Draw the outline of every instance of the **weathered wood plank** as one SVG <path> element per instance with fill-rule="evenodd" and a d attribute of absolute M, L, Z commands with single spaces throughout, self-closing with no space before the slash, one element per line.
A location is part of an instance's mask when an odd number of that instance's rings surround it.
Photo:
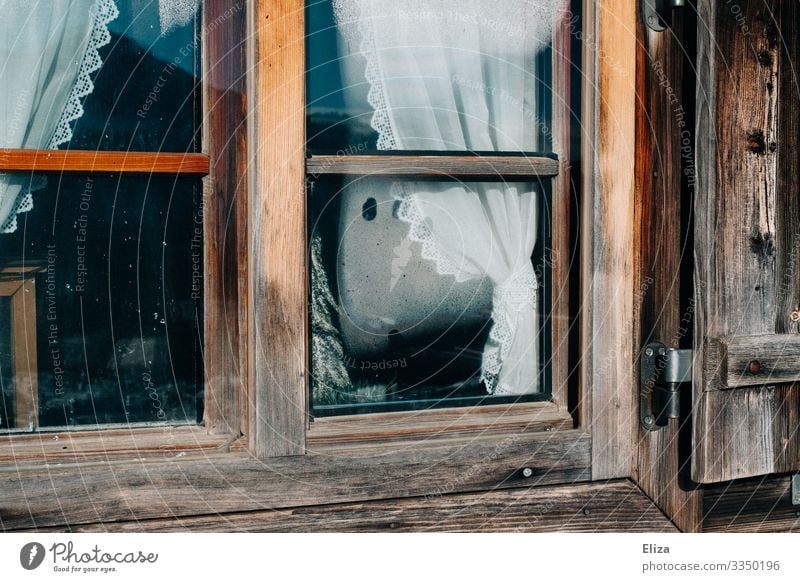
<path fill-rule="evenodd" d="M 550 157 L 534 156 L 434 155 L 382 155 L 360 154 L 358 155 L 313 155 L 306 160 L 306 169 L 309 177 L 313 177 L 332 174 L 337 175 L 368 175 L 441 179 L 452 179 L 523 180 L 551 178 L 559 173 L 559 161 Z"/>
<path fill-rule="evenodd" d="M 686 15 L 677 13 L 669 33 L 652 32 L 640 18 L 636 29 L 640 40 L 637 52 L 637 93 L 640 98 L 637 111 L 636 212 L 637 283 L 635 289 L 636 348 L 640 355 L 650 341 L 659 341 L 673 348 L 691 347 L 691 310 L 681 304 L 681 297 L 691 294 L 691 284 L 684 284 L 684 275 L 690 275 L 691 265 L 684 266 L 682 259 L 690 242 L 687 231 L 682 222 L 682 193 L 690 189 L 691 181 L 682 177 L 692 175 L 693 113 L 693 96 L 685 95 L 683 87 L 686 52 L 692 49 L 686 38 L 695 34 L 692 20 Z M 638 427 L 633 479 L 682 531 L 700 531 L 702 494 L 689 481 L 690 423 L 685 415 L 654 432 Z M 638 405 L 638 394 L 633 397 Z"/>
<path fill-rule="evenodd" d="M 388 440 L 418 439 L 427 436 L 463 436 L 467 438 L 471 435 L 504 432 L 546 432 L 572 429 L 573 420 L 566 410 L 551 402 L 517 403 L 448 409 L 436 409 L 421 411 L 383 413 L 379 415 L 352 415 L 316 418 L 312 424 L 307 436 L 309 444 L 362 441 L 373 439 Z"/>
<path fill-rule="evenodd" d="M 10 319 L 12 363 L 12 378 L 14 394 L 13 401 L 13 411 L 9 412 L 9 418 L 1 421 L 0 426 L 4 431 L 10 428 L 29 430 L 38 427 L 39 423 L 37 356 L 36 345 L 36 293 L 35 278 L 25 275 L 30 271 L 2 268 L 0 274 L 5 276 L 0 282 L 0 297 L 10 299 Z"/>
<path fill-rule="evenodd" d="M 776 334 L 756 336 L 736 336 L 718 339 L 711 338 L 707 349 L 708 357 L 715 356 L 711 368 L 719 370 L 719 381 L 706 384 L 707 390 L 757 386 L 800 381 L 800 334 Z"/>
<path fill-rule="evenodd" d="M 524 488 L 466 494 L 391 500 L 242 513 L 78 526 L 69 529 L 74 532 L 271 532 L 286 533 L 309 532 L 468 532 L 472 533 L 507 532 L 673 532 L 677 529 L 634 484 L 628 481 L 607 482 Z"/>
<path fill-rule="evenodd" d="M 413 442 L 400 449 L 394 443 L 385 448 L 375 445 L 340 447 L 318 447 L 304 457 L 282 457 L 258 461 L 246 454 L 206 454 L 200 463 L 196 456 L 135 463 L 99 463 L 63 467 L 51 466 L 23 471 L 13 466 L 0 469 L 0 528 L 5 530 L 159 518 L 239 512 L 416 496 L 435 496 L 455 493 L 589 480 L 590 436 L 569 431 L 560 433 L 500 437 Z M 534 471 L 529 479 L 522 476 L 524 466 Z"/>
<path fill-rule="evenodd" d="M 204 12 L 205 23 L 216 23 L 214 27 L 206 26 L 207 34 L 204 40 L 205 102 L 204 142 L 211 158 L 211 170 L 203 202 L 204 292 L 202 301 L 204 329 L 204 421 L 210 433 L 239 434 L 243 431 L 245 387 L 247 377 L 245 331 L 246 298 L 242 292 L 246 287 L 247 264 L 245 254 L 247 242 L 246 205 L 247 200 L 246 67 L 246 16 L 244 0 L 224 0 L 208 4 Z"/>
<path fill-rule="evenodd" d="M 800 143 L 796 106 L 798 93 L 794 64 L 800 61 L 800 35 L 797 4 L 773 1 L 740 4 L 741 10 L 735 12 L 711 0 L 701 0 L 699 7 L 698 48 L 697 187 L 695 201 L 695 346 L 697 354 L 693 387 L 694 450 L 692 472 L 695 480 L 708 483 L 800 468 L 800 435 L 796 421 L 800 407 L 800 391 L 795 383 L 720 391 L 720 369 L 709 344 L 701 339 L 799 332 L 795 311 L 800 303 L 800 278 L 797 273 L 800 214 L 796 181 Z"/>
<path fill-rule="evenodd" d="M 0 435 L 0 469 L 42 466 L 46 464 L 56 464 L 90 462 L 169 458 L 179 455 L 184 456 L 191 453 L 227 450 L 233 439 L 225 435 L 209 435 L 203 426 L 162 426 L 158 427 L 135 427 L 64 432 L 15 433 Z"/>
<path fill-rule="evenodd" d="M 703 513 L 704 515 L 703 532 L 773 533 L 788 532 L 800 532 L 800 507 L 791 504 L 791 479 L 787 476 L 777 476 L 766 479 L 752 479 L 716 485 L 705 489 Z"/>
<path fill-rule="evenodd" d="M 207 155 L 194 153 L 116 152 L 72 150 L 22 150 L 0 149 L 0 172 L 46 172 L 69 173 L 96 173 L 179 174 L 207 175 L 209 171 L 209 159 Z"/>
<path fill-rule="evenodd" d="M 305 158 L 305 111 L 304 10 L 298 0 L 258 0 L 251 3 L 255 47 L 251 67 L 253 81 L 250 87 L 253 178 L 248 204 L 249 220 L 249 240 L 248 293 L 250 309 L 248 321 L 249 347 L 249 443 L 259 458 L 304 454 L 307 417 L 307 326 Z"/>
<path fill-rule="evenodd" d="M 551 211 L 551 290 L 551 315 L 552 337 L 550 359 L 553 402 L 564 411 L 574 411 L 576 424 L 586 420 L 581 417 L 578 403 L 585 398 L 576 392 L 585 392 L 585 387 L 573 386 L 572 395 L 570 389 L 571 351 L 574 347 L 573 339 L 577 334 L 577 329 L 572 329 L 572 319 L 570 315 L 570 295 L 572 289 L 577 289 L 572 260 L 577 254 L 575 241 L 576 237 L 571 237 L 573 181 L 580 174 L 579 167 L 573 165 L 580 153 L 574 150 L 572 135 L 572 115 L 580 113 L 572 109 L 573 101 L 571 87 L 576 72 L 573 68 L 572 49 L 574 22 L 569 11 L 554 30 L 552 47 L 553 55 L 552 88 L 552 143 L 553 150 L 558 156 L 558 175 L 554 177 Z"/>
<path fill-rule="evenodd" d="M 586 154 L 593 165 L 585 175 L 592 177 L 585 183 L 589 190 L 582 231 L 585 247 L 584 251 L 583 302 L 585 306 L 582 331 L 583 351 L 581 355 L 583 385 L 591 387 L 590 425 L 594 440 L 592 452 L 594 480 L 630 476 L 633 453 L 634 429 L 633 270 L 635 123 L 636 101 L 635 70 L 637 4 L 603 0 L 584 4 L 589 12 L 586 22 L 592 23 L 593 29 L 585 34 L 596 42 L 585 44 L 585 63 L 605 56 L 590 69 L 595 71 L 585 81 L 596 89 L 587 92 L 597 109 L 583 121 L 594 125 Z"/>

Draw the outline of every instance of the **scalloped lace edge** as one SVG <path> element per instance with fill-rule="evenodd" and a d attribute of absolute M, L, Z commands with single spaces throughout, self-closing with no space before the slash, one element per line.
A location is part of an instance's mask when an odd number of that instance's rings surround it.
<path fill-rule="evenodd" d="M 111 42 L 111 35 L 108 29 L 108 24 L 117 18 L 119 13 L 115 0 L 97 0 L 89 11 L 94 23 L 88 46 L 78 71 L 78 76 L 52 136 L 45 149 L 57 149 L 62 145 L 69 142 L 73 136 L 73 124 L 84 115 L 83 99 L 94 91 L 93 74 L 102 67 L 103 62 L 98 50 Z M 32 179 L 30 185 L 18 195 L 16 203 L 6 221 L 0 229 L 2 233 L 16 232 L 18 215 L 33 210 L 33 193 L 44 188 L 48 182 L 45 176 L 37 176 Z"/>
<path fill-rule="evenodd" d="M 365 78 L 369 85 L 367 100 L 374 111 L 371 121 L 372 128 L 378 133 L 377 148 L 383 151 L 400 149 L 391 124 L 387 95 L 379 73 L 375 46 L 374 31 L 361 16 L 361 2 L 357 0 L 332 0 L 335 19 L 342 33 L 349 43 L 359 43 L 359 51 L 366 61 Z M 471 279 L 472 275 L 457 267 L 442 253 L 425 221 L 421 210 L 407 183 L 395 182 L 392 186 L 392 196 L 400 201 L 398 218 L 409 225 L 409 239 L 420 244 L 422 257 L 434 263 L 438 274 L 454 276 L 458 283 Z M 498 382 L 502 364 L 508 356 L 516 327 L 506 318 L 507 305 L 501 305 L 493 301 L 492 317 L 493 323 L 483 354 L 481 378 L 490 394 L 514 393 Z M 535 306 L 538 293 L 538 282 L 531 266 L 532 281 L 527 286 L 530 303 Z M 510 282 L 506 282 L 499 285 L 495 284 L 495 295 Z M 515 272 L 510 278 L 517 282 L 519 278 Z M 527 272 L 523 271 L 526 282 L 528 278 Z"/>

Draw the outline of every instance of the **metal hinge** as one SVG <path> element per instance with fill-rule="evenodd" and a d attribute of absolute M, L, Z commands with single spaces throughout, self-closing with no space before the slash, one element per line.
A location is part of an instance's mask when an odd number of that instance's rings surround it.
<path fill-rule="evenodd" d="M 663 343 L 653 342 L 646 346 L 642 356 L 640 376 L 640 422 L 646 430 L 655 431 L 668 424 L 669 419 L 680 418 L 680 384 L 691 382 L 693 354 L 692 350 L 667 348 Z"/>
<path fill-rule="evenodd" d="M 662 32 L 672 26 L 673 10 L 686 7 L 686 0 L 642 0 L 641 6 L 642 6 L 643 17 L 645 22 L 649 28 L 657 32 Z"/>

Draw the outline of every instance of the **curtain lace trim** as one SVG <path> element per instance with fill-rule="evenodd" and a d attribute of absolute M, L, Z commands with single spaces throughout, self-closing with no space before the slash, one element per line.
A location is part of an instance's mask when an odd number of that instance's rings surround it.
<path fill-rule="evenodd" d="M 391 123 L 387 96 L 382 80 L 378 63 L 374 28 L 371 24 L 371 19 L 364 14 L 365 3 L 360 0 L 333 0 L 333 8 L 336 21 L 342 35 L 346 40 L 350 44 L 359 46 L 359 52 L 366 61 L 365 76 L 369 86 L 367 98 L 369 104 L 374 111 L 371 121 L 371 126 L 378 134 L 377 148 L 381 150 L 400 150 Z"/>
<path fill-rule="evenodd" d="M 79 69 L 77 80 L 71 91 L 64 109 L 60 117 L 53 135 L 46 146 L 46 149 L 57 149 L 62 145 L 69 142 L 73 136 L 73 124 L 84 115 L 83 99 L 94 91 L 93 74 L 102 67 L 103 62 L 98 50 L 109 44 L 111 37 L 107 24 L 118 18 L 119 12 L 114 0 L 97 0 L 90 10 L 90 17 L 93 21 L 93 27 L 88 46 Z M 19 195 L 16 203 L 0 232 L 11 233 L 17 229 L 17 216 L 33 209 L 33 193 L 44 188 L 48 182 L 45 176 L 35 176 Z"/>
<path fill-rule="evenodd" d="M 538 284 L 532 265 L 528 264 L 503 283 L 494 285 L 492 315 L 493 323 L 483 354 L 481 378 L 490 394 L 514 393 L 512 389 L 498 384 L 502 364 L 508 357 L 516 329 L 514 313 L 524 308 L 533 309 L 537 304 Z M 358 51 L 366 61 L 365 76 L 369 86 L 367 98 L 374 111 L 371 121 L 372 128 L 378 133 L 377 148 L 381 150 L 396 150 L 400 148 L 391 123 L 388 101 L 378 62 L 375 40 L 375 30 L 365 12 L 365 7 L 368 3 L 361 0 L 333 0 L 334 17 L 341 35 L 349 45 L 360 47 Z M 398 218 L 409 225 L 409 238 L 420 244 L 422 257 L 434 263 L 438 274 L 454 276 L 457 282 L 464 282 L 474 276 L 454 265 L 437 244 L 409 184 L 405 182 L 395 182 L 392 186 L 392 196 L 400 201 Z M 545 23 L 552 19 L 552 9 L 547 9 Z"/>
<path fill-rule="evenodd" d="M 512 387 L 507 387 L 499 383 L 500 372 L 503 362 L 507 361 L 516 330 L 520 312 L 526 309 L 535 309 L 538 302 L 538 282 L 532 265 L 528 262 L 503 283 L 496 284 L 493 292 L 492 327 L 483 354 L 481 379 L 485 384 L 490 393 L 497 395 L 515 393 Z"/>

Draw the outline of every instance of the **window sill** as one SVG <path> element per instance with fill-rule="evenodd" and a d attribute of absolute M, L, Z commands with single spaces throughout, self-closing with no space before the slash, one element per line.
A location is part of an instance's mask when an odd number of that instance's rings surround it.
<path fill-rule="evenodd" d="M 574 423 L 569 413 L 552 402 L 517 403 L 458 408 L 403 412 L 392 412 L 370 415 L 353 415 L 316 418 L 311 424 L 307 437 L 308 448 L 326 444 L 369 441 L 389 442 L 440 437 L 466 437 L 478 435 L 531 433 L 573 429 Z"/>
<path fill-rule="evenodd" d="M 167 516 L 195 516 L 407 497 L 432 497 L 448 494 L 591 480 L 591 435 L 575 430 L 532 433 L 504 433 L 463 437 L 441 437 L 397 443 L 356 443 L 319 446 L 302 456 L 256 460 L 239 440 L 225 452 L 217 446 L 169 456 L 163 452 L 124 461 L 114 456 L 69 464 L 21 467 L 7 462 L 0 470 L 0 489 L 5 493 L 0 504 L 0 529 L 7 531 L 43 527 L 68 527 L 73 525 L 163 518 Z M 527 478 L 523 468 L 531 468 Z"/>

